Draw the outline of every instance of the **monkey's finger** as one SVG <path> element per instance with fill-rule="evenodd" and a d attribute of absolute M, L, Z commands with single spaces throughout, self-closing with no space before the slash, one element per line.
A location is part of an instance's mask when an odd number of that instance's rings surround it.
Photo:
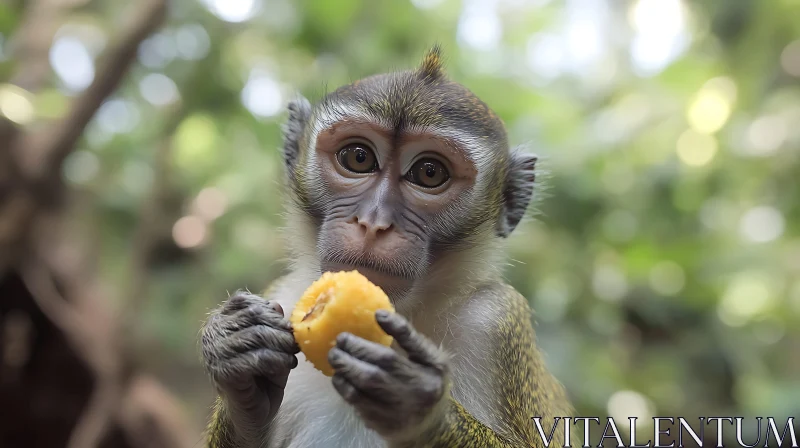
<path fill-rule="evenodd" d="M 261 376 L 273 381 L 284 381 L 290 370 L 297 366 L 298 362 L 296 356 L 267 349 L 259 349 L 243 353 L 231 358 L 209 365 L 210 372 L 215 379 L 225 382 L 251 377 Z"/>
<path fill-rule="evenodd" d="M 383 310 L 376 311 L 376 319 L 381 328 L 388 334 L 392 336 L 398 343 L 409 355 L 409 359 L 415 362 L 433 367 L 443 371 L 446 365 L 446 359 L 444 354 L 429 340 L 413 328 L 405 318 L 398 313 L 393 313 Z"/>
<path fill-rule="evenodd" d="M 358 359 L 377 366 L 391 373 L 395 371 L 404 362 L 408 362 L 405 358 L 390 348 L 380 344 L 361 338 L 350 333 L 345 332 L 338 335 L 336 341 L 336 347 Z"/>
<path fill-rule="evenodd" d="M 230 332 L 224 326 L 224 317 L 217 312 L 213 312 L 204 325 L 201 332 L 201 354 L 206 363 L 213 362 L 219 359 L 218 342 L 225 339 Z"/>
<path fill-rule="evenodd" d="M 282 316 L 285 314 L 282 307 L 276 300 L 267 300 L 262 297 L 243 290 L 239 290 L 230 297 L 223 305 L 223 314 L 231 314 L 254 305 L 259 306 L 264 306 L 273 312 Z"/>
<path fill-rule="evenodd" d="M 427 402 L 434 402 L 441 396 L 440 379 L 440 373 L 435 373 L 429 367 L 413 363 L 407 358 L 399 354 L 390 348 L 358 337 L 349 333 L 342 333 L 337 338 L 337 344 L 335 348 L 349 354 L 357 359 L 381 368 L 389 374 L 389 379 L 364 386 L 365 392 L 380 398 L 383 402 L 394 405 L 403 400 L 398 395 L 399 388 L 392 385 L 402 385 L 409 393 L 413 393 L 417 401 L 427 406 Z"/>
<path fill-rule="evenodd" d="M 226 330 L 233 331 L 237 331 L 250 326 L 259 325 L 264 325 L 287 332 L 292 332 L 292 326 L 288 319 L 266 307 L 261 304 L 257 304 L 248 307 L 239 311 L 232 316 L 228 316 L 224 325 Z"/>
<path fill-rule="evenodd" d="M 244 290 L 238 290 L 222 304 L 222 310 L 223 314 L 231 314 L 242 309 L 246 308 L 258 300 L 264 300 Z"/>
<path fill-rule="evenodd" d="M 375 399 L 386 396 L 392 392 L 392 378 L 387 372 L 374 365 L 356 358 L 349 354 L 338 348 L 334 347 L 329 352 L 328 359 L 336 374 L 341 376 L 363 393 Z"/>
<path fill-rule="evenodd" d="M 360 410 L 365 411 L 369 411 L 370 416 L 375 417 L 385 412 L 387 408 L 386 403 L 376 400 L 353 384 L 344 376 L 336 372 L 332 377 L 331 382 L 335 389 L 345 401 L 355 406 Z"/>
<path fill-rule="evenodd" d="M 332 384 L 336 390 L 345 401 L 351 404 L 356 405 L 364 401 L 364 396 L 357 388 L 346 380 L 342 375 L 337 373 L 332 376 Z"/>
<path fill-rule="evenodd" d="M 247 351 L 265 348 L 289 354 L 294 354 L 299 353 L 300 349 L 291 333 L 283 331 L 279 331 L 263 325 L 255 325 L 233 333 L 227 337 L 223 346 L 223 356 L 232 357 Z"/>

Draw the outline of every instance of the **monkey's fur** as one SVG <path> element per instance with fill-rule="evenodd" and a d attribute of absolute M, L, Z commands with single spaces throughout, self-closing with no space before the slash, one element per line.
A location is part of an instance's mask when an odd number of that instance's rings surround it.
<path fill-rule="evenodd" d="M 555 417 L 570 417 L 572 411 L 562 387 L 546 369 L 536 345 L 527 300 L 502 281 L 500 239 L 507 237 L 521 220 L 532 197 L 536 157 L 509 149 L 505 128 L 497 116 L 469 90 L 445 77 L 438 48 L 432 49 L 417 70 L 372 76 L 334 91 L 314 107 L 304 98 L 289 104 L 290 117 L 284 129 L 284 155 L 288 193 L 288 241 L 293 259 L 290 273 L 276 282 L 262 298 L 240 291 L 211 314 L 202 333 L 202 350 L 206 367 L 220 394 L 207 435 L 209 448 L 250 447 L 544 447 L 532 418 L 538 416 L 548 437 Z M 347 334 L 341 334 L 328 358 L 337 373 L 330 379 L 305 362 L 292 338 L 291 327 L 284 316 L 325 267 L 348 265 L 388 280 L 384 288 L 397 308 L 397 314 L 376 314 L 377 322 L 396 339 L 392 350 Z M 440 194 L 402 183 L 392 174 L 394 158 L 407 149 L 409 135 L 419 135 L 428 147 L 437 145 L 454 174 Z M 374 128 L 385 149 L 379 170 L 338 179 L 325 154 L 342 146 L 337 139 L 352 126 L 360 140 Z M 564 444 L 564 425 L 559 422 L 552 443 Z M 362 242 L 370 249 L 360 253 L 341 241 Z"/>

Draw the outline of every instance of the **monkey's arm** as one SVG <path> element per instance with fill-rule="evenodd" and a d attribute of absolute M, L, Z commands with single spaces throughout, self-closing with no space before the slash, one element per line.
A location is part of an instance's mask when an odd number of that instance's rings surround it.
<path fill-rule="evenodd" d="M 571 412 L 563 389 L 547 371 L 536 347 L 527 301 L 511 287 L 497 284 L 483 289 L 471 297 L 452 314 L 454 324 L 447 329 L 452 334 L 451 357 L 442 352 L 432 341 L 418 332 L 401 315 L 377 312 L 378 324 L 407 352 L 408 358 L 392 350 L 347 334 L 340 335 L 328 358 L 336 371 L 332 383 L 343 398 L 357 409 L 366 425 L 381 434 L 393 448 L 422 447 L 436 448 L 459 447 L 544 447 L 532 417 L 541 417 L 541 424 L 549 439 L 554 417 L 567 417 Z M 563 440 L 563 424 L 551 435 L 556 440 Z"/>
<path fill-rule="evenodd" d="M 202 343 L 204 363 L 220 393 L 215 403 L 206 436 L 208 448 L 234 448 L 261 447 L 272 423 L 272 419 L 281 403 L 289 370 L 296 366 L 297 360 L 293 355 L 299 350 L 283 316 L 283 310 L 272 297 L 280 280 L 274 282 L 260 297 L 246 292 L 238 292 L 212 313 L 203 330 Z"/>
<path fill-rule="evenodd" d="M 421 446 L 428 448 L 447 448 L 452 447 L 475 448 L 516 448 L 522 446 L 538 446 L 534 444 L 526 445 L 513 442 L 507 438 L 500 435 L 474 417 L 453 398 L 449 398 L 448 407 L 445 412 L 445 418 L 442 426 L 421 437 L 422 444 L 416 443 L 398 443 L 391 445 L 398 448 L 402 447 Z"/>
<path fill-rule="evenodd" d="M 510 286 L 500 284 L 481 290 L 462 311 L 462 322 L 468 323 L 462 331 L 455 330 L 463 343 L 451 361 L 455 385 L 441 424 L 421 437 L 422 446 L 434 448 L 455 447 L 545 447 L 531 417 L 542 417 L 541 426 L 548 438 L 555 418 L 571 416 L 572 410 L 563 388 L 547 370 L 536 346 L 534 331 L 531 324 L 531 311 L 525 298 Z M 559 424 L 552 436 L 558 445 L 563 444 L 564 426 Z M 472 413 L 459 403 L 458 399 L 482 405 L 472 405 Z M 485 355 L 476 357 L 476 352 Z"/>

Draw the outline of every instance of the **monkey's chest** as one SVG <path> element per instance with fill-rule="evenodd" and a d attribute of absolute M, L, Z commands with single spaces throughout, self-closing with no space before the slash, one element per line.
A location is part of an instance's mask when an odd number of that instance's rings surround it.
<path fill-rule="evenodd" d="M 385 447 L 385 442 L 374 432 L 366 428 L 358 415 L 351 406 L 341 399 L 331 383 L 331 379 L 313 368 L 311 364 L 306 362 L 302 354 L 298 354 L 299 366 L 290 373 L 282 405 L 277 415 L 269 446 L 271 448 L 375 448 Z"/>

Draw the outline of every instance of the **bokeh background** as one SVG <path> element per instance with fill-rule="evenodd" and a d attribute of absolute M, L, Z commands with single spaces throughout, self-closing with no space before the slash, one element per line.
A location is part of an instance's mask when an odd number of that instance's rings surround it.
<path fill-rule="evenodd" d="M 0 393 L 20 406 L 18 421 L 4 417 L 0 433 L 7 446 L 67 446 L 64 438 L 40 445 L 28 440 L 40 421 L 61 421 L 65 438 L 97 397 L 98 385 L 115 383 L 101 437 L 121 436 L 129 446 L 192 446 L 197 443 L 214 394 L 198 363 L 197 334 L 206 313 L 236 288 L 261 289 L 284 271 L 288 254 L 282 246 L 280 132 L 286 103 L 299 93 L 316 100 L 335 87 L 377 72 L 414 67 L 431 44 L 442 43 L 450 76 L 481 96 L 506 122 L 511 141 L 541 155 L 535 215 L 510 238 L 507 279 L 530 299 L 548 365 L 567 387 L 580 416 L 771 416 L 784 419 L 800 410 L 800 0 L 422 0 L 377 2 L 365 0 L 172 0 L 163 11 L 158 0 L 4 0 L 0 6 L 0 218 L 19 208 L 26 190 L 42 204 L 28 221 L 1 220 L 0 309 Z M 132 434 L 130 403 L 150 403 L 148 425 L 178 425 L 187 437 L 160 445 L 137 445 Z M 58 314 L 84 312 L 74 336 Z M 126 30 L 135 21 L 150 24 L 125 47 Z M 56 154 L 43 172 L 33 168 L 44 147 Z M 44 172 L 39 191 L 19 180 Z M 80 345 L 103 346 L 94 355 Z"/>

